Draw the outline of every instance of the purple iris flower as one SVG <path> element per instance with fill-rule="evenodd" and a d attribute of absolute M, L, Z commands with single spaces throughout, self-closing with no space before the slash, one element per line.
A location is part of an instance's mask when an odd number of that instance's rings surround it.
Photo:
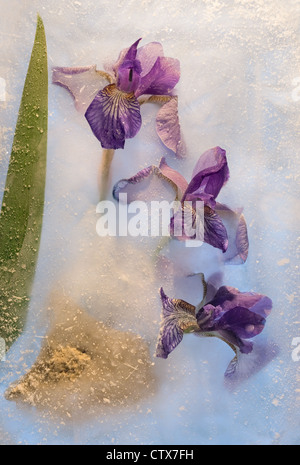
<path fill-rule="evenodd" d="M 239 353 L 248 354 L 253 351 L 253 343 L 251 339 L 261 333 L 265 325 L 266 317 L 270 314 L 272 307 L 272 301 L 264 295 L 240 291 L 232 287 L 222 286 L 218 290 L 212 300 L 204 305 L 197 311 L 196 307 L 180 299 L 170 299 L 161 288 L 160 292 L 162 304 L 162 316 L 161 327 L 156 350 L 156 357 L 167 358 L 182 340 L 184 333 L 192 332 L 201 336 L 215 336 L 227 343 L 235 351 L 236 356 L 230 364 L 226 372 L 227 376 L 232 375 L 235 370 Z"/>
<path fill-rule="evenodd" d="M 116 63 L 106 67 L 106 71 L 98 71 L 95 66 L 76 68 L 57 67 L 53 69 L 53 83 L 65 87 L 74 97 L 77 110 L 84 114 L 94 134 L 104 149 L 113 149 L 124 148 L 125 140 L 134 137 L 140 129 L 142 121 L 140 110 L 141 104 L 147 101 L 162 104 L 156 119 L 157 133 L 164 144 L 176 153 L 179 153 L 181 145 L 180 127 L 178 118 L 177 97 L 171 94 L 180 77 L 180 64 L 177 59 L 165 57 L 160 43 L 152 42 L 138 49 L 139 39 L 127 49 L 122 50 Z M 139 99 L 143 95 L 148 95 L 147 99 Z"/>
<path fill-rule="evenodd" d="M 158 167 L 152 166 L 145 168 L 129 179 L 122 179 L 114 186 L 113 193 L 114 198 L 118 201 L 120 193 L 130 194 L 132 187 L 149 177 L 153 173 L 169 182 L 174 188 L 181 206 L 170 220 L 170 235 L 178 240 L 197 239 L 197 230 L 192 237 L 186 234 L 185 222 L 187 217 L 197 225 L 196 220 L 197 211 L 195 205 L 197 201 L 201 201 L 203 206 L 203 217 L 200 221 L 201 232 L 199 235 L 202 241 L 225 252 L 227 262 L 243 263 L 247 260 L 249 244 L 248 240 L 247 227 L 244 216 L 241 211 L 234 211 L 225 205 L 216 201 L 218 194 L 229 178 L 229 170 L 225 150 L 219 147 L 215 147 L 204 152 L 200 157 L 194 168 L 191 181 L 188 183 L 180 173 L 168 166 L 163 157 Z M 191 211 L 191 215 L 185 215 L 187 203 Z"/>

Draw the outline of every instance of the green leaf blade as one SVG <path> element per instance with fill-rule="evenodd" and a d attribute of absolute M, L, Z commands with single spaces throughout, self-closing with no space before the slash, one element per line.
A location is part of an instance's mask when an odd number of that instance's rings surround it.
<path fill-rule="evenodd" d="M 45 32 L 42 20 L 38 15 L 35 38 L 19 110 L 8 171 L 0 216 L 0 335 L 9 347 L 20 334 L 24 325 L 32 285 L 35 273 L 41 235 L 43 217 L 47 153 L 48 97 L 48 76 L 47 53 Z"/>

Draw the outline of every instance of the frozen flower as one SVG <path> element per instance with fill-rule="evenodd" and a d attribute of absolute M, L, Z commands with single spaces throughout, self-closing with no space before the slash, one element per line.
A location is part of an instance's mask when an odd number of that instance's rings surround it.
<path fill-rule="evenodd" d="M 264 295 L 247 292 L 241 292 L 233 287 L 223 286 L 218 289 L 213 299 L 208 302 L 197 311 L 196 307 L 180 299 L 172 299 L 168 298 L 161 287 L 160 291 L 162 304 L 162 317 L 160 333 L 158 339 L 156 353 L 157 357 L 166 358 L 182 340 L 184 333 L 192 332 L 201 336 L 214 336 L 223 340 L 236 352 L 236 356 L 230 364 L 226 372 L 227 376 L 232 375 L 236 368 L 239 354 L 248 354 L 252 352 L 253 348 L 252 338 L 261 333 L 272 307 L 272 301 Z"/>
<path fill-rule="evenodd" d="M 228 207 L 216 201 L 219 192 L 229 178 L 229 172 L 225 150 L 219 147 L 215 147 L 206 151 L 200 157 L 193 171 L 190 183 L 178 172 L 168 166 L 164 158 L 161 161 L 159 167 L 151 166 L 142 170 L 129 179 L 123 179 L 116 183 L 113 190 L 113 197 L 118 201 L 120 193 L 129 193 L 132 187 L 154 174 L 167 181 L 175 188 L 176 197 L 180 202 L 180 207 L 170 220 L 170 235 L 180 240 L 194 239 L 199 237 L 205 242 L 225 252 L 227 262 L 245 262 L 248 254 L 248 238 L 246 222 L 241 211 L 233 211 Z M 203 215 L 202 219 L 197 217 L 197 211 L 195 207 L 197 201 L 201 201 Z M 194 232 L 192 236 L 187 234 L 186 230 L 191 231 L 186 223 L 190 217 Z M 191 215 L 186 215 L 187 207 L 191 210 Z"/>
<path fill-rule="evenodd" d="M 164 56 L 162 45 L 157 42 L 152 42 L 142 47 L 138 47 L 141 38 L 127 49 L 122 50 L 116 64 L 106 67 L 106 71 L 98 71 L 95 66 L 75 68 L 57 67 L 53 68 L 53 83 L 65 87 L 74 97 L 77 110 L 84 114 L 94 134 L 104 149 L 116 149 L 124 147 L 125 140 L 134 137 L 141 128 L 141 120 L 140 105 L 146 101 L 163 104 L 157 115 L 156 123 L 158 136 L 166 146 L 175 152 L 180 150 L 180 130 L 177 111 L 177 97 L 171 94 L 180 77 L 180 65 L 178 60 Z M 147 95 L 147 99 L 139 99 L 143 95 Z"/>

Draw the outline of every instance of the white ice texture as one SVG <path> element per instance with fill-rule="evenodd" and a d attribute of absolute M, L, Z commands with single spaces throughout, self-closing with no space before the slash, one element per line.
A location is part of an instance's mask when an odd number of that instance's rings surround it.
<path fill-rule="evenodd" d="M 49 84 L 49 103 L 48 164 L 44 226 L 37 273 L 25 331 L 0 364 L 0 444 L 137 444 L 178 445 L 209 444 L 279 445 L 299 443 L 299 359 L 292 357 L 295 338 L 299 338 L 299 289 L 297 244 L 299 223 L 299 125 L 300 91 L 299 34 L 299 2 L 291 0 L 215 0 L 116 0 L 88 1 L 32 0 L 28 2 L 0 0 L 0 76 L 5 82 L 5 99 L 0 99 L 0 189 L 2 195 L 20 99 L 34 37 L 37 12 L 42 16 L 46 30 L 50 71 L 52 66 L 84 66 L 96 64 L 98 68 L 117 57 L 120 50 L 142 37 L 141 45 L 153 41 L 162 42 L 166 55 L 178 58 L 181 63 L 181 78 L 177 87 L 181 125 L 187 149 L 186 160 L 177 160 L 163 147 L 155 133 L 155 105 L 142 107 L 143 126 L 138 135 L 114 155 L 111 185 L 151 164 L 157 164 L 162 156 L 188 179 L 200 154 L 209 148 L 218 145 L 226 149 L 231 176 L 218 200 L 232 207 L 243 207 L 248 226 L 250 245 L 248 261 L 244 265 L 223 266 L 219 252 L 207 245 L 198 256 L 194 249 L 182 248 L 178 242 L 170 252 L 183 273 L 203 272 L 209 274 L 220 270 L 224 284 L 268 295 L 273 301 L 273 309 L 263 333 L 255 339 L 275 351 L 275 355 L 263 369 L 239 384 L 228 386 L 224 383 L 224 372 L 234 353 L 223 342 L 214 338 L 202 339 L 189 334 L 167 360 L 155 359 L 154 354 L 160 314 L 159 287 L 163 286 L 167 294 L 196 304 L 201 300 L 202 290 L 199 277 L 179 279 L 176 270 L 160 280 L 151 255 L 157 242 L 146 238 L 100 238 L 96 233 L 97 175 L 102 149 L 82 116 L 76 112 L 70 95 L 62 88 Z M 36 358 L 47 329 L 47 298 L 55 286 L 63 288 L 68 295 L 95 317 L 122 330 L 139 334 L 148 342 L 158 382 L 157 394 L 133 407 L 77 423 L 71 419 L 54 423 L 43 412 L 5 400 L 3 394 L 8 385 L 26 372 Z"/>

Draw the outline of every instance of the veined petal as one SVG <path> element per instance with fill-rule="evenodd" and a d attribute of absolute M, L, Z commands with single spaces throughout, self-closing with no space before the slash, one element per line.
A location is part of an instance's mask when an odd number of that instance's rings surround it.
<path fill-rule="evenodd" d="M 191 240 L 204 241 L 204 222 L 203 213 L 202 209 L 203 205 L 201 205 L 201 210 L 199 215 L 199 211 L 191 205 L 186 203 L 181 204 L 180 208 L 176 211 L 171 219 L 170 226 L 170 232 L 171 236 L 177 239 L 182 241 Z"/>
<path fill-rule="evenodd" d="M 143 181 L 146 181 L 150 176 L 154 174 L 159 178 L 166 181 L 171 185 L 174 190 L 174 196 L 180 199 L 187 185 L 187 182 L 180 173 L 168 166 L 166 162 L 164 156 L 160 162 L 159 166 L 152 165 L 139 171 L 139 172 L 130 178 L 121 180 L 116 183 L 113 189 L 113 197 L 118 201 L 120 193 L 126 193 L 128 197 L 126 199 L 130 202 L 137 199 L 138 192 L 135 188 L 135 186 Z M 145 189 L 145 186 L 141 186 L 140 189 Z M 148 184 L 146 187 L 149 188 Z"/>
<path fill-rule="evenodd" d="M 69 68 L 71 67 L 57 67 L 53 68 L 52 79 L 52 83 L 59 85 L 67 89 L 74 98 L 77 111 L 84 114 L 98 92 L 110 82 L 109 75 L 96 70 L 96 65 L 93 66 Z"/>
<path fill-rule="evenodd" d="M 86 118 L 89 123 L 94 134 L 101 143 L 102 147 L 109 149 L 116 149 L 124 147 L 125 139 L 134 137 L 140 129 L 141 125 L 140 105 L 134 95 L 123 92 L 117 89 L 116 85 L 113 84 L 106 87 L 98 93 L 93 101 L 88 108 L 85 114 Z"/>
<path fill-rule="evenodd" d="M 193 240 L 193 239 L 204 242 L 216 248 L 221 249 L 223 253 L 226 251 L 228 244 L 227 232 L 219 216 L 211 208 L 204 204 L 204 215 L 201 207 L 200 212 L 196 211 L 194 206 L 189 205 L 187 201 L 181 203 L 181 209 L 177 211 L 171 219 L 170 226 L 170 232 L 173 237 L 181 241 L 189 240 Z"/>
<path fill-rule="evenodd" d="M 163 57 L 158 57 L 154 65 L 150 71 L 146 75 L 141 77 L 140 83 L 135 93 L 137 97 L 144 94 L 161 95 L 169 95 L 179 80 L 180 78 L 180 64 L 179 60 L 171 58 Z"/>
<path fill-rule="evenodd" d="M 195 314 L 195 307 L 182 300 L 176 299 L 171 299 L 167 297 L 162 288 L 161 288 L 160 293 L 163 307 L 162 310 L 162 316 L 160 332 L 158 339 L 156 351 L 156 357 L 167 358 L 169 354 L 173 351 L 182 340 L 184 332 L 193 332 L 199 330 Z"/>
<path fill-rule="evenodd" d="M 212 209 L 209 206 L 205 205 L 204 210 L 204 242 L 212 246 L 221 249 L 225 253 L 227 249 L 228 245 L 228 238 L 227 231 L 221 219 L 217 213 Z"/>
<path fill-rule="evenodd" d="M 184 145 L 182 139 L 179 120 L 178 113 L 178 100 L 175 96 L 162 106 L 158 112 L 156 118 L 156 127 L 157 133 L 164 145 L 178 155 L 182 156 L 184 152 Z"/>
<path fill-rule="evenodd" d="M 215 147 L 204 152 L 200 157 L 193 171 L 191 181 L 184 196 L 184 199 L 191 200 L 198 198 L 209 199 L 210 197 L 213 201 L 217 197 L 222 187 L 227 181 L 229 178 L 229 171 L 226 156 L 226 151 L 219 147 Z M 213 204 L 209 205 L 213 207 Z"/>

